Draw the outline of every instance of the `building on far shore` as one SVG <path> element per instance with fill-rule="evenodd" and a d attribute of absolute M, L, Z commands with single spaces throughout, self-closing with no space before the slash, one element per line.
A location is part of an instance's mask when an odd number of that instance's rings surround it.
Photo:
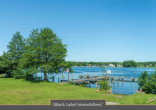
<path fill-rule="evenodd" d="M 88 65 L 91 66 L 91 64 Z"/>
<path fill-rule="evenodd" d="M 117 67 L 121 67 L 121 65 L 119 64 L 117 64 Z"/>
<path fill-rule="evenodd" d="M 112 64 L 109 64 L 110 67 L 116 67 Z"/>

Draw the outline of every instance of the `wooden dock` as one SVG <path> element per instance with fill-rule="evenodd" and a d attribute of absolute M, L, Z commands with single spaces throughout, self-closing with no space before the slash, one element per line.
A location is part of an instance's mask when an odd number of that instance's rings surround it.
<path fill-rule="evenodd" d="M 94 78 L 99 77 L 99 75 L 93 76 L 95 75 L 79 75 L 79 78 L 92 78 L 90 77 Z"/>
<path fill-rule="evenodd" d="M 111 76 L 101 76 L 95 75 L 97 76 L 91 75 L 79 75 L 79 80 L 78 78 L 74 79 L 72 77 L 71 82 L 73 82 L 75 86 L 76 85 L 79 83 L 84 84 L 89 84 L 89 88 L 90 86 L 90 84 L 95 84 L 95 82 L 97 87 L 97 81 L 104 80 L 108 80 L 109 84 L 113 83 L 111 84 L 115 85 L 115 81 L 117 81 L 118 86 L 119 84 L 119 82 L 122 81 L 122 86 L 123 84 L 123 82 L 136 82 L 134 81 L 138 79 L 139 78 L 129 77 L 123 77 L 115 76 L 117 77 Z M 60 84 L 68 84 L 69 83 L 68 80 L 61 80 Z M 69 80 L 69 75 L 68 78 Z"/>
<path fill-rule="evenodd" d="M 128 82 L 134 82 L 136 78 L 137 79 L 139 78 L 130 77 L 132 78 L 128 77 L 121 77 L 107 76 L 100 76 L 86 75 L 79 75 L 79 78 L 81 79 L 72 79 L 71 83 L 72 82 L 81 82 L 92 81 L 96 82 L 100 80 L 105 80 L 105 79 L 113 81 L 113 80 L 117 81 Z M 130 81 L 126 80 L 123 79 L 132 79 Z"/>

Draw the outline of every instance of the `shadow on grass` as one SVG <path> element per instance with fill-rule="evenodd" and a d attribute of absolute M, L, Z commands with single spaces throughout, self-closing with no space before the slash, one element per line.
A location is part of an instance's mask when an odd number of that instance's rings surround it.
<path fill-rule="evenodd" d="M 12 77 L 7 77 L 1 76 L 0 78 L 14 78 Z"/>
<path fill-rule="evenodd" d="M 43 82 L 52 83 L 49 81 L 39 80 L 35 80 L 23 79 L 23 81 L 24 81 L 32 83 L 39 83 Z"/>
<path fill-rule="evenodd" d="M 24 79 L 22 80 L 27 82 L 34 83 L 38 83 L 45 82 L 50 83 L 51 81 L 38 80 L 32 79 L 33 80 L 29 79 Z M 14 77 L 10 77 L 0 76 L 0 78 L 12 79 Z M 16 80 L 21 79 L 23 78 L 16 78 Z"/>

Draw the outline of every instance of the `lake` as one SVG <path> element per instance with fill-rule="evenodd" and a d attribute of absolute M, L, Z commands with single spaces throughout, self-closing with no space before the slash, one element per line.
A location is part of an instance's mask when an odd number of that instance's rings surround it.
<path fill-rule="evenodd" d="M 110 76 L 118 76 L 129 77 L 133 77 L 137 78 L 137 74 L 139 77 L 141 74 L 141 72 L 147 71 L 149 75 L 151 72 L 155 72 L 155 68 L 154 67 L 152 68 L 132 68 L 116 67 L 106 67 L 104 68 L 108 71 L 110 71 L 112 72 L 107 74 Z M 112 84 L 111 83 L 112 87 L 112 92 L 110 93 L 119 94 L 130 95 L 134 94 L 136 89 L 138 89 L 138 84 L 135 82 L 123 82 L 123 85 L 122 82 L 119 82 L 118 85 L 116 80 L 115 84 L 116 85 Z M 87 75 L 88 72 L 88 75 L 94 75 L 92 74 L 96 75 L 103 76 L 103 72 L 101 67 L 72 67 L 72 68 L 74 72 L 75 73 L 69 73 L 69 80 L 71 80 L 73 76 L 73 79 L 79 79 L 79 75 Z M 59 79 L 59 83 L 61 79 L 62 81 L 62 73 L 58 74 L 47 74 L 48 78 L 49 81 L 52 81 L 52 79 L 49 79 L 49 77 L 53 76 L 53 75 L 55 76 L 55 80 L 54 80 L 57 84 L 58 82 L 58 77 Z M 67 72 L 63 72 L 63 78 L 66 80 L 68 80 L 68 74 Z M 42 72 L 41 72 L 37 73 L 37 76 L 40 77 L 41 77 L 41 74 L 43 79 L 44 75 Z M 95 84 L 90 84 L 91 88 L 96 88 Z M 99 84 L 98 87 L 100 88 Z"/>

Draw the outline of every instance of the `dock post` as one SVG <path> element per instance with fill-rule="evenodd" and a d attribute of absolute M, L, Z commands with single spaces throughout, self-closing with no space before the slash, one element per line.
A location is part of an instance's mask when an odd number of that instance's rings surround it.
<path fill-rule="evenodd" d="M 41 81 L 42 79 L 42 74 L 41 76 Z"/>
<path fill-rule="evenodd" d="M 119 87 L 119 81 L 117 82 L 118 84 Z"/>
<path fill-rule="evenodd" d="M 96 83 L 96 89 L 97 87 L 97 81 Z"/>
<path fill-rule="evenodd" d="M 90 88 L 90 84 L 89 82 L 89 86 Z"/>
<path fill-rule="evenodd" d="M 62 83 L 63 81 L 63 71 L 62 73 Z"/>
<path fill-rule="evenodd" d="M 88 71 L 87 74 L 88 76 Z"/>
<path fill-rule="evenodd" d="M 113 79 L 113 85 L 115 89 L 115 79 Z"/>
<path fill-rule="evenodd" d="M 69 81 L 69 71 L 68 73 L 68 83 Z"/>
<path fill-rule="evenodd" d="M 59 76 L 58 78 L 58 84 L 59 82 Z"/>
<path fill-rule="evenodd" d="M 36 75 L 36 81 L 37 79 L 37 73 Z"/>

